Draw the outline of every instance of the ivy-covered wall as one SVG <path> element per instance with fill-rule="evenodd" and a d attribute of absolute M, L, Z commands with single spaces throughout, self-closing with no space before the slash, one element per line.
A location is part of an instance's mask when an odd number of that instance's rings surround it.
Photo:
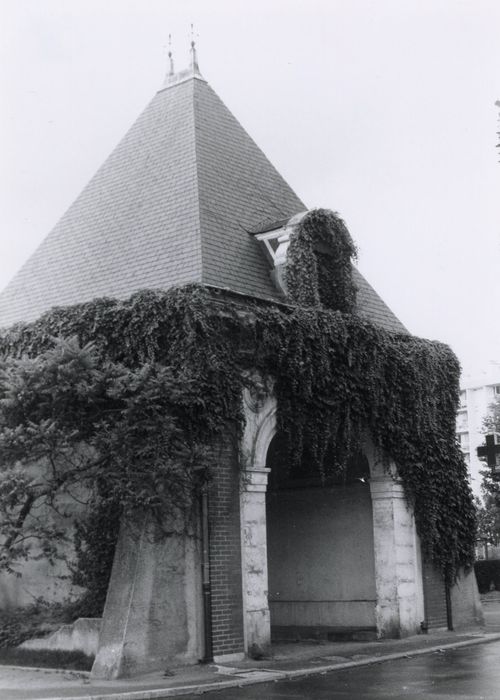
<path fill-rule="evenodd" d="M 455 439 L 455 419 L 458 399 L 459 363 L 450 349 L 443 344 L 387 331 L 355 315 L 355 289 L 350 278 L 351 260 L 355 250 L 345 225 L 333 213 L 318 211 L 305 217 L 290 248 L 288 280 L 290 305 L 279 305 L 248 299 L 233 300 L 228 294 L 194 285 L 162 291 L 140 291 L 125 301 L 103 298 L 71 307 L 53 309 L 34 323 L 10 328 L 0 339 L 0 352 L 5 356 L 37 355 L 52 346 L 54 337 L 77 336 L 82 344 L 93 340 L 101 356 L 135 368 L 146 362 L 167 365 L 176 376 L 185 378 L 191 392 L 195 385 L 198 401 L 189 401 L 183 419 L 197 439 L 209 443 L 231 423 L 240 431 L 242 426 L 241 393 L 250 367 L 274 378 L 278 407 L 278 428 L 286 435 L 291 465 L 306 464 L 324 477 L 342 471 L 350 455 L 357 449 L 362 432 L 368 429 L 381 459 L 395 461 L 409 502 L 414 507 L 417 528 L 427 554 L 451 581 L 459 566 L 472 564 L 475 535 L 475 515 L 463 457 Z"/>

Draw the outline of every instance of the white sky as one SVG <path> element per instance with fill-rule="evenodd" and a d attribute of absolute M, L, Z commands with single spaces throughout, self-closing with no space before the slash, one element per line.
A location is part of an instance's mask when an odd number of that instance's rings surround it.
<path fill-rule="evenodd" d="M 307 205 L 334 208 L 344 217 L 360 251 L 360 270 L 413 333 L 450 343 L 466 368 L 479 371 L 489 359 L 500 360 L 500 166 L 497 145 L 498 109 L 494 104 L 500 97 L 500 0 L 491 0 L 227 0 L 0 0 L 0 289 L 8 281 L 54 225 L 161 85 L 165 70 L 167 37 L 172 32 L 176 70 L 188 66 L 190 23 L 194 22 L 201 72 Z"/>

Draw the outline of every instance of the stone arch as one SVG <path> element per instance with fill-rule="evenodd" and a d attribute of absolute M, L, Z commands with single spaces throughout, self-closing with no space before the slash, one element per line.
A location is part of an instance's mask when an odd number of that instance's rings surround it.
<path fill-rule="evenodd" d="M 367 434 L 359 447 L 368 460 L 370 473 L 368 485 L 372 507 L 374 564 L 376 593 L 375 618 L 378 637 L 398 637 L 417 632 L 423 616 L 423 599 L 420 548 L 412 512 L 408 505 L 394 464 L 386 465 L 378 458 L 371 438 Z M 240 499 L 243 606 L 245 649 L 247 654 L 262 653 L 270 643 L 271 627 L 268 593 L 268 580 L 266 495 L 268 480 L 267 453 L 272 440 L 277 432 L 276 418 L 277 406 L 272 390 L 262 382 L 258 391 L 245 389 L 243 400 L 246 421 L 240 452 L 241 476 Z"/>
<path fill-rule="evenodd" d="M 276 402 L 274 401 L 267 407 L 267 411 L 262 416 L 262 420 L 258 428 L 255 438 L 255 443 L 253 463 L 256 467 L 259 466 L 263 467 L 266 465 L 267 453 L 271 442 L 277 431 L 277 423 L 276 419 L 277 409 Z"/>
<path fill-rule="evenodd" d="M 245 419 L 245 425 L 242 442 L 240 449 L 241 455 L 241 466 L 244 471 L 265 468 L 267 451 L 270 443 L 276 432 L 277 401 L 272 393 L 259 394 L 246 388 L 243 393 L 243 404 Z"/>

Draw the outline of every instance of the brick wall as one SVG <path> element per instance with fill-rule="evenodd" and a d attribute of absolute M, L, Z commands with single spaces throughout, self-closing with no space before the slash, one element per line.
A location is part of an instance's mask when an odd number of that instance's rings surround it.
<path fill-rule="evenodd" d="M 425 613 L 427 623 L 429 629 L 447 627 L 448 623 L 447 618 L 446 595 L 444 580 L 442 574 L 429 562 L 424 560 L 423 565 L 423 579 L 424 591 Z"/>
<path fill-rule="evenodd" d="M 212 632 L 213 654 L 217 656 L 244 651 L 243 630 L 240 515 L 239 494 L 239 472 L 238 455 L 236 437 L 229 435 L 216 450 L 217 464 L 209 494 L 210 560 L 212 599 Z"/>

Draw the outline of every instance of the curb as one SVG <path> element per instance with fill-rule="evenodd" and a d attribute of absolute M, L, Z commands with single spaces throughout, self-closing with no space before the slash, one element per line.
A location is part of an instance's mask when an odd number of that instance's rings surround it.
<path fill-rule="evenodd" d="M 79 670 L 71 668 L 63 669 L 65 668 L 44 666 L 38 667 L 22 666 L 16 665 L 0 664 L 0 670 L 5 669 L 19 671 L 44 672 L 58 673 L 60 674 L 69 673 L 77 675 L 85 678 L 89 678 L 92 673 L 89 671 Z M 49 698 L 44 700 L 50 700 Z"/>
<path fill-rule="evenodd" d="M 81 695 L 70 695 L 36 698 L 30 700 L 155 700 L 192 694 L 201 695 L 209 692 L 289 679 L 319 675 L 329 672 L 374 664 L 448 650 L 498 641 L 500 640 L 500 633 L 493 633 L 483 637 L 437 645 L 431 647 L 399 652 L 341 663 L 287 671 L 262 670 L 260 677 L 248 678 L 236 678 L 232 680 L 217 682 L 200 683 L 188 686 L 184 686 L 112 693 Z M 246 673 L 244 669 L 240 673 Z"/>

